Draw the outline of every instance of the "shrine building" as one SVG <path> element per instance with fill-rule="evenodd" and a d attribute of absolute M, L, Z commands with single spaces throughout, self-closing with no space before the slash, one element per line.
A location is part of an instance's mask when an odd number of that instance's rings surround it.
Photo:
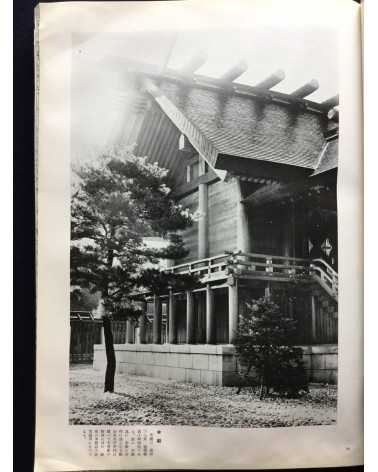
<path fill-rule="evenodd" d="M 128 63 L 120 65 L 125 86 L 124 116 L 115 132 L 114 142 L 121 145 L 136 143 L 135 154 L 168 169 L 174 198 L 196 215 L 194 224 L 182 233 L 189 254 L 181 261 L 170 261 L 161 269 L 177 274 L 197 274 L 201 283 L 192 289 L 176 292 L 168 287 L 165 292 L 155 296 L 146 293 L 136 297 L 145 311 L 138 323 L 127 322 L 126 343 L 115 345 L 118 373 L 144 375 L 180 381 L 216 385 L 234 385 L 238 383 L 234 339 L 239 317 L 247 299 L 269 296 L 278 302 L 284 313 L 298 321 L 297 344 L 303 348 L 305 364 L 310 381 L 332 383 L 337 381 L 338 326 L 337 214 L 338 95 L 318 104 L 306 98 L 320 86 L 315 79 L 288 94 L 273 90 L 286 76 L 280 70 L 253 86 L 237 82 L 248 66 L 241 61 L 217 79 L 195 73 L 206 58 L 198 55 L 181 70 L 162 70 L 144 64 Z M 94 346 L 94 369 L 103 369 L 106 361 L 104 344 Z"/>

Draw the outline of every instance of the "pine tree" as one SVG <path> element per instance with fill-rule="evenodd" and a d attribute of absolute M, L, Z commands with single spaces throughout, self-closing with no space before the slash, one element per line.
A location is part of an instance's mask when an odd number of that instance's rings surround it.
<path fill-rule="evenodd" d="M 251 300 L 246 303 L 246 313 L 240 316 L 240 321 L 235 342 L 236 352 L 245 382 L 251 379 L 260 384 L 260 397 L 262 398 L 264 391 L 268 394 L 273 390 L 278 393 L 290 396 L 297 396 L 300 390 L 307 390 L 307 382 L 302 359 L 303 350 L 294 345 L 296 330 L 296 321 L 291 318 L 285 317 L 277 304 L 266 298 Z"/>
<path fill-rule="evenodd" d="M 107 358 L 107 368 L 105 391 L 113 391 L 114 382 L 115 360 L 111 329 L 110 317 L 115 313 L 137 317 L 140 313 L 139 309 L 129 297 L 130 292 L 140 285 L 148 286 L 152 269 L 145 269 L 146 263 L 156 263 L 160 258 L 177 259 L 187 254 L 182 239 L 177 231 L 185 229 L 192 223 L 192 215 L 172 198 L 168 178 L 168 171 L 148 162 L 146 158 L 135 156 L 130 149 L 116 149 L 100 157 L 95 163 L 87 164 L 76 171 L 77 176 L 71 202 L 71 290 L 86 289 L 93 293 L 99 293 L 104 305 L 104 329 Z M 162 249 L 149 248 L 142 240 L 148 236 L 159 236 L 168 240 L 168 245 Z"/>

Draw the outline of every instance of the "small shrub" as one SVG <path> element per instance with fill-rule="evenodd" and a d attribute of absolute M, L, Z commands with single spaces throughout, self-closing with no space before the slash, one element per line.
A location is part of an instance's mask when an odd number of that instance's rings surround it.
<path fill-rule="evenodd" d="M 273 391 L 280 395 L 294 397 L 298 396 L 301 390 L 308 390 L 307 381 L 302 358 L 302 349 L 294 346 L 294 339 L 296 328 L 296 321 L 283 315 L 278 305 L 266 298 L 252 300 L 246 304 L 247 309 L 245 315 L 241 315 L 235 343 L 239 367 L 245 385 L 260 385 L 260 398 Z"/>

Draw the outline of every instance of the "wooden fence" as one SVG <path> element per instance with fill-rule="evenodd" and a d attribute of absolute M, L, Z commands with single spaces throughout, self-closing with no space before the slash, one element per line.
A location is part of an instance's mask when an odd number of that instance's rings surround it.
<path fill-rule="evenodd" d="M 101 332 L 102 322 L 95 320 L 71 320 L 70 353 L 70 363 L 89 363 L 93 361 L 93 345 L 101 343 Z M 112 321 L 112 329 L 115 344 L 122 344 L 126 342 L 126 321 Z"/>

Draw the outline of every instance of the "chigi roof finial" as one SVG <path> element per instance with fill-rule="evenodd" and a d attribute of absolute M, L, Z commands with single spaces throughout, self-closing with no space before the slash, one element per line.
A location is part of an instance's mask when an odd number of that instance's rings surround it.
<path fill-rule="evenodd" d="M 240 61 L 231 68 L 224 73 L 220 78 L 221 81 L 227 82 L 231 82 L 242 75 L 243 73 L 247 71 L 248 67 L 248 64 L 244 61 Z"/>
<path fill-rule="evenodd" d="M 297 89 L 291 93 L 291 96 L 298 98 L 303 98 L 307 96 L 316 91 L 319 87 L 319 82 L 315 79 L 313 79 Z"/>
<path fill-rule="evenodd" d="M 336 95 L 322 102 L 321 103 L 324 109 L 328 110 L 334 107 L 339 105 L 339 95 Z"/>
<path fill-rule="evenodd" d="M 279 69 L 262 81 L 256 85 L 254 86 L 257 88 L 268 90 L 270 89 L 285 79 L 285 73 L 283 70 Z"/>
<path fill-rule="evenodd" d="M 203 51 L 199 51 L 181 68 L 180 72 L 184 74 L 192 74 L 207 62 L 208 57 L 207 53 Z"/>

